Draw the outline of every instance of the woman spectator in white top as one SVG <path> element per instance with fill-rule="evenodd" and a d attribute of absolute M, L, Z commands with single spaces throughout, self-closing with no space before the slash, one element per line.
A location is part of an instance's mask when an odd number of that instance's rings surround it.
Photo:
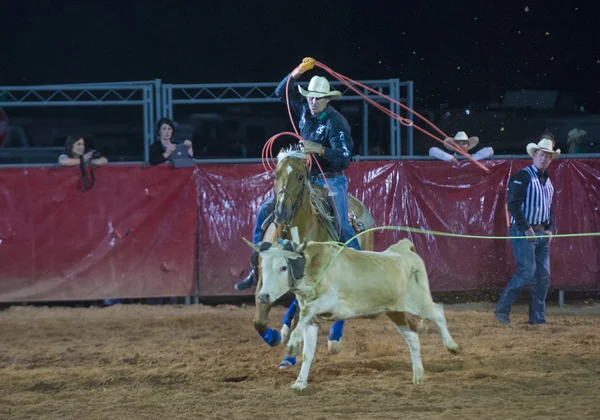
<path fill-rule="evenodd" d="M 93 150 L 85 152 L 85 139 L 81 136 L 69 136 L 66 141 L 65 144 L 64 154 L 61 154 L 58 159 L 58 163 L 62 166 L 77 166 L 81 164 L 81 162 L 88 163 L 98 166 L 108 163 L 107 159 L 100 154 L 100 152 Z"/>
<path fill-rule="evenodd" d="M 444 140 L 446 149 L 453 150 L 450 146 L 450 142 L 454 141 L 460 149 L 467 153 L 477 145 L 479 141 L 479 138 L 475 136 L 469 138 L 464 131 L 460 131 L 452 138 L 449 137 Z M 448 162 L 457 163 L 458 159 L 464 157 L 456 152 L 455 151 L 454 156 L 436 147 L 431 147 L 429 151 L 429 156 Z M 486 147 L 471 155 L 472 158 L 477 161 L 493 157 L 494 151 L 492 147 Z"/>

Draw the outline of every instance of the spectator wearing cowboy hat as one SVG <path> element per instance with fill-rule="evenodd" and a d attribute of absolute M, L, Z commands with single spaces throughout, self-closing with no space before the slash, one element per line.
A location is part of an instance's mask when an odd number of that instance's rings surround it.
<path fill-rule="evenodd" d="M 529 324 L 545 324 L 545 301 L 550 282 L 550 248 L 551 236 L 555 232 L 552 200 L 554 191 L 547 169 L 552 161 L 560 154 L 560 150 L 554 150 L 553 139 L 543 136 L 539 142 L 527 144 L 526 151 L 533 158 L 533 163 L 511 176 L 508 185 L 508 210 L 510 214 L 510 225 L 509 232 L 511 237 L 524 237 L 510 240 L 516 264 L 516 271 L 503 292 L 495 308 L 495 319 L 506 326 L 511 326 L 509 317 L 512 306 L 525 287 L 530 287 Z"/>
<path fill-rule="evenodd" d="M 459 131 L 453 138 L 447 137 L 444 141 L 446 149 L 455 150 L 450 147 L 453 140 L 460 149 L 467 153 L 477 145 L 479 141 L 479 138 L 475 136 L 469 138 L 464 131 Z M 431 147 L 429 150 L 429 156 L 448 162 L 457 163 L 458 159 L 464 157 L 456 152 L 455 152 L 453 156 L 437 147 Z M 490 158 L 494 153 L 493 147 L 485 147 L 472 155 L 471 157 L 477 161 Z"/>
<path fill-rule="evenodd" d="M 568 143 L 569 147 L 568 152 L 569 154 L 580 153 L 585 153 L 584 147 L 582 146 L 582 142 L 581 138 L 588 134 L 587 132 L 578 128 L 574 128 L 568 132 Z"/>

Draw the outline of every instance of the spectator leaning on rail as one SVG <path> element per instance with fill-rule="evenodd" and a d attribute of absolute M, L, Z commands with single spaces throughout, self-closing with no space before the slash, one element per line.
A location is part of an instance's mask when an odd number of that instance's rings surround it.
<path fill-rule="evenodd" d="M 77 166 L 83 163 L 90 163 L 98 166 L 106 164 L 108 162 L 106 158 L 101 155 L 100 152 L 93 150 L 86 152 L 85 145 L 85 139 L 81 136 L 69 136 L 65 143 L 64 154 L 59 155 L 58 162 L 60 166 Z"/>
<path fill-rule="evenodd" d="M 466 153 L 467 153 L 477 145 L 479 141 L 479 137 L 468 137 L 464 131 L 459 131 L 453 138 L 449 137 L 445 139 L 445 147 L 450 150 L 454 150 L 449 147 L 452 140 Z M 437 147 L 431 147 L 429 151 L 429 155 L 438 159 L 448 162 L 457 163 L 458 159 L 463 157 L 463 156 L 455 152 L 453 156 Z M 485 147 L 470 156 L 476 161 L 487 159 L 493 156 L 494 152 L 493 147 Z"/>
<path fill-rule="evenodd" d="M 173 141 L 175 133 L 175 125 L 173 121 L 167 118 L 161 118 L 157 124 L 158 138 L 151 146 L 149 152 L 149 163 L 152 165 L 157 165 L 166 162 L 170 156 L 176 149 L 176 145 Z M 194 157 L 192 142 L 186 139 L 183 143 L 187 149 L 190 157 Z"/>
<path fill-rule="evenodd" d="M 551 162 L 560 154 L 560 150 L 553 150 L 553 140 L 543 135 L 539 143 L 529 143 L 526 148 L 527 152 L 533 159 L 533 163 L 512 176 L 508 184 L 508 208 L 510 215 L 510 236 L 526 236 L 527 238 L 511 239 L 516 266 L 516 271 L 503 292 L 495 308 L 495 318 L 499 322 L 510 327 L 510 315 L 511 307 L 518 298 L 523 288 L 530 286 L 529 324 L 545 324 L 545 301 L 550 282 L 550 243 L 552 234 L 555 233 L 552 202 L 554 189 L 547 170 Z"/>
<path fill-rule="evenodd" d="M 568 132 L 568 139 L 567 141 L 569 146 L 568 153 L 570 154 L 581 153 L 585 153 L 584 142 L 582 141 L 582 137 L 587 136 L 587 131 L 575 128 Z"/>

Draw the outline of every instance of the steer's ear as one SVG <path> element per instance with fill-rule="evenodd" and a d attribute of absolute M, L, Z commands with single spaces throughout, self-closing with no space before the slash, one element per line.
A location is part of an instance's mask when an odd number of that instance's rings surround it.
<path fill-rule="evenodd" d="M 261 252 L 266 251 L 270 249 L 272 245 L 270 242 L 261 242 L 260 246 L 259 247 L 259 252 Z"/>
<path fill-rule="evenodd" d="M 259 245 L 253 244 L 253 243 L 248 241 L 247 239 L 243 237 L 242 239 L 246 242 L 246 244 L 254 250 L 254 251 L 259 252 L 260 252 L 260 248 Z"/>
<path fill-rule="evenodd" d="M 305 249 L 307 245 L 307 243 L 306 239 L 304 239 L 302 244 L 301 244 L 296 248 L 296 252 L 298 253 L 302 253 Z"/>

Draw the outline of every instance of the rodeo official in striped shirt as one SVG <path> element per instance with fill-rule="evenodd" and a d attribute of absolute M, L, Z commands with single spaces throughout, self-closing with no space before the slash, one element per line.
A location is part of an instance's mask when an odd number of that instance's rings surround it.
<path fill-rule="evenodd" d="M 511 239 L 516 265 L 516 271 L 503 292 L 495 308 L 495 316 L 497 321 L 507 326 L 511 326 L 509 318 L 511 307 L 518 298 L 523 288 L 530 286 L 529 324 L 545 324 L 545 301 L 550 282 L 550 250 L 549 245 L 554 229 L 552 202 L 554 188 L 548 176 L 547 169 L 552 161 L 560 154 L 560 150 L 553 151 L 554 142 L 546 133 L 537 144 L 531 143 L 527 145 L 526 151 L 533 159 L 533 163 L 510 177 L 508 188 L 508 208 L 510 215 L 510 236 L 527 236 L 527 239 Z"/>

